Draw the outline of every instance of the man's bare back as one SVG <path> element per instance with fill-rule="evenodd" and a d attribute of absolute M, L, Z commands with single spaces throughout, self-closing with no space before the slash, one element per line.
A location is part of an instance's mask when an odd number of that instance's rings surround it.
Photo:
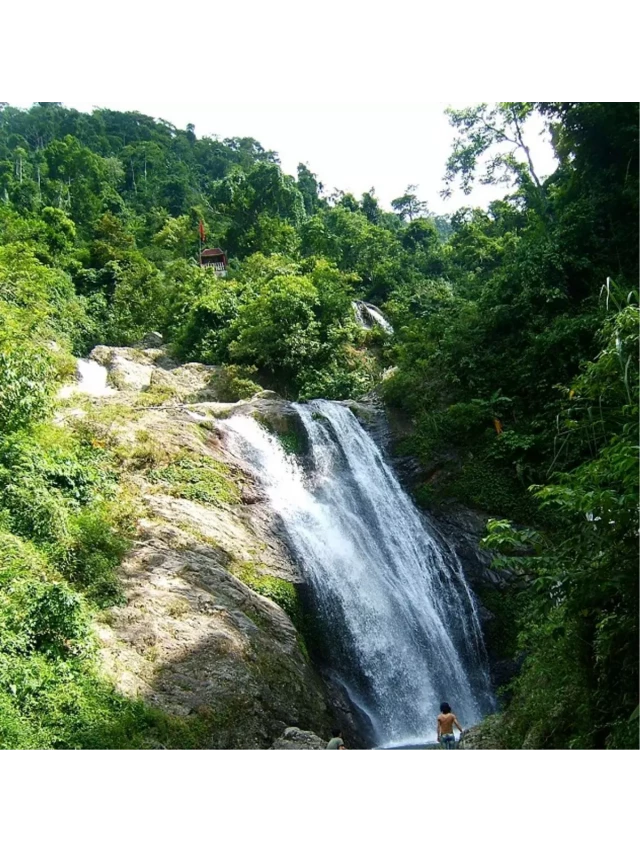
<path fill-rule="evenodd" d="M 451 711 L 450 713 L 441 713 L 437 718 L 439 726 L 439 735 L 453 734 L 453 726 L 455 725 L 462 733 L 462 728 L 454 715 Z"/>
<path fill-rule="evenodd" d="M 437 738 L 442 747 L 449 749 L 456 749 L 456 742 L 452 727 L 456 726 L 461 733 L 463 730 L 451 708 L 447 701 L 440 704 L 440 713 L 437 718 Z"/>

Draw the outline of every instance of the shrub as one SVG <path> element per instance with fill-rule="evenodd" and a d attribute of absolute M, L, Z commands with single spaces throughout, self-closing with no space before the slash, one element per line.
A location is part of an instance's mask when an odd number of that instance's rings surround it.
<path fill-rule="evenodd" d="M 258 369 L 254 366 L 225 365 L 221 369 L 215 383 L 217 396 L 221 402 L 234 402 L 250 398 L 263 389 L 256 381 L 254 381 Z"/>
<path fill-rule="evenodd" d="M 123 530 L 122 520 L 118 518 L 114 505 L 109 502 L 83 511 L 73 517 L 70 527 L 70 542 L 65 562 L 64 573 L 69 580 L 83 590 L 90 600 L 101 606 L 110 606 L 122 602 L 122 590 L 116 569 L 121 563 L 130 545 L 130 541 Z M 119 529 L 117 525 L 118 521 L 122 522 Z"/>

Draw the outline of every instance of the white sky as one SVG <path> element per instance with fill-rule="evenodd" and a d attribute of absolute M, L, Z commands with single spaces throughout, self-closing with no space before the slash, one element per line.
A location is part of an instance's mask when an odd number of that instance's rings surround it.
<path fill-rule="evenodd" d="M 439 197 L 446 162 L 455 135 L 444 113 L 447 103 L 387 105 L 357 104 L 308 105 L 264 104 L 233 106 L 227 103 L 177 103 L 117 97 L 92 103 L 85 101 L 62 101 L 68 106 L 88 112 L 95 106 L 121 110 L 131 109 L 166 120 L 183 130 L 189 122 L 194 124 L 198 136 L 217 135 L 221 138 L 233 136 L 252 136 L 266 148 L 278 152 L 285 172 L 295 175 L 298 162 L 306 162 L 323 183 L 327 193 L 336 188 L 354 193 L 358 197 L 373 186 L 383 206 L 388 208 L 392 199 L 401 195 L 409 184 L 418 184 L 418 196 L 426 201 L 433 213 L 453 212 L 462 205 L 484 205 L 508 192 L 505 188 L 479 186 L 467 198 L 458 190 L 446 201 Z M 546 136 L 539 136 L 543 123 L 535 117 L 530 122 L 528 139 L 537 173 L 546 176 L 556 168 L 552 150 Z M 457 108 L 470 103 L 453 103 Z"/>
<path fill-rule="evenodd" d="M 279 153 L 285 172 L 294 173 L 298 162 L 307 162 L 329 191 L 336 187 L 359 195 L 373 186 L 385 206 L 411 183 L 435 213 L 453 211 L 463 204 L 484 205 L 504 189 L 480 187 L 468 199 L 459 193 L 446 203 L 438 196 L 453 134 L 442 111 L 449 101 L 459 107 L 483 100 L 636 100 L 636 28 L 629 24 L 628 0 L 609 0 L 605 15 L 576 14 L 576 1 L 538 0 L 533 18 L 529 5 L 500 0 L 458 0 L 449 4 L 426 0 L 321 0 L 244 0 L 241 4 L 208 0 L 188 6 L 161 0 L 113 0 L 107 5 L 78 0 L 36 1 L 29 6 L 33 21 L 27 22 L 22 4 L 4 4 L 2 24 L 6 35 L 0 53 L 0 99 L 27 107 L 32 100 L 59 100 L 86 111 L 94 105 L 138 111 L 167 119 L 180 128 L 194 122 L 198 135 L 252 136 Z M 538 174 L 547 175 L 554 169 L 550 150 L 533 131 L 528 137 Z M 557 33 L 571 33 L 558 48 Z"/>

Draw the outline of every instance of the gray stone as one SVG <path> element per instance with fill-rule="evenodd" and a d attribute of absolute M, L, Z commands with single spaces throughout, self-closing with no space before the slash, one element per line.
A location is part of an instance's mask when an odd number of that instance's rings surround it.
<path fill-rule="evenodd" d="M 163 345 L 163 336 L 158 332 L 149 332 L 141 341 L 138 346 L 141 349 L 160 349 Z"/>
<path fill-rule="evenodd" d="M 326 749 L 327 743 L 312 731 L 306 731 L 302 730 L 297 727 L 287 727 L 281 737 L 276 740 L 269 749 L 280 750 L 286 749 L 291 750 L 321 750 Z"/>
<path fill-rule="evenodd" d="M 135 361 L 123 354 L 113 351 L 110 363 L 108 367 L 110 384 L 120 390 L 144 391 L 150 387 L 152 374 L 154 370 L 153 366 Z"/>

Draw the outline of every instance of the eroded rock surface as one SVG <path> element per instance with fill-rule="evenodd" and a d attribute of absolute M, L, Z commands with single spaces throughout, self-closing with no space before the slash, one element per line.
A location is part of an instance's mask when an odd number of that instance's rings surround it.
<path fill-rule="evenodd" d="M 299 575 L 259 489 L 248 471 L 225 451 L 220 419 L 236 408 L 250 414 L 266 407 L 276 418 L 278 403 L 270 394 L 235 404 L 221 403 L 216 394 L 217 369 L 198 365 L 176 365 L 162 348 L 145 349 L 97 347 L 90 356 L 108 370 L 108 382 L 119 390 L 113 396 L 83 402 L 76 394 L 58 416 L 73 419 L 83 412 L 83 424 L 94 424 L 102 441 L 122 457 L 124 476 L 134 497 L 137 519 L 137 539 L 121 570 L 126 603 L 103 612 L 96 627 L 101 646 L 101 664 L 120 690 L 178 716 L 197 714 L 214 719 L 211 748 L 267 748 L 287 726 L 327 732 L 331 725 L 323 684 L 310 665 L 303 640 L 278 600 L 278 591 L 294 597 Z M 148 399 L 156 387 L 163 392 Z"/>

